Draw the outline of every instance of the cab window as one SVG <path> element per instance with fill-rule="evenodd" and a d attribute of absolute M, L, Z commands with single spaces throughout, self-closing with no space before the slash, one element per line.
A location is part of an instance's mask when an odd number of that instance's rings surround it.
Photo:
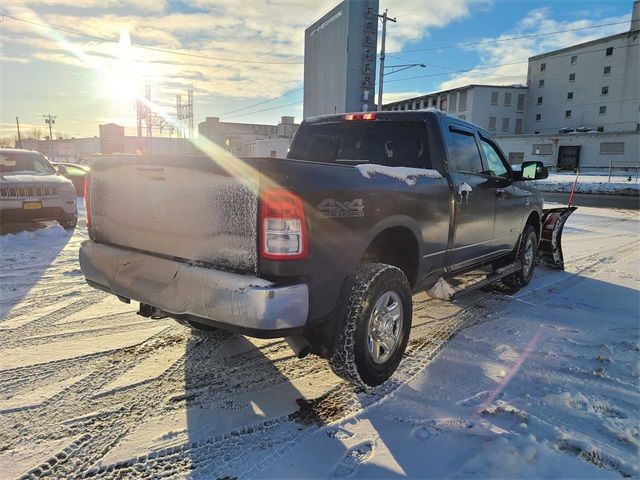
<path fill-rule="evenodd" d="M 480 143 L 483 151 L 487 166 L 483 173 L 490 176 L 508 178 L 509 176 L 509 171 L 496 148 L 490 143 L 484 139 L 482 137 Z"/>
<path fill-rule="evenodd" d="M 463 173 L 480 174 L 484 171 L 479 150 L 473 133 L 455 129 L 450 129 L 449 134 L 448 151 L 448 155 L 452 170 Z"/>

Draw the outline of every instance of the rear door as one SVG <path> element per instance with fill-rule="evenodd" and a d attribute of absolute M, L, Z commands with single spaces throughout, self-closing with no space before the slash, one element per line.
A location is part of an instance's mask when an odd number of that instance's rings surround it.
<path fill-rule="evenodd" d="M 492 253 L 492 245 L 494 222 L 495 184 L 485 176 L 480 151 L 474 131 L 469 127 L 452 123 L 448 125 L 447 138 L 447 155 L 454 183 L 455 213 L 455 229 L 453 245 L 450 254 L 449 264 L 454 268 L 460 268 L 479 260 Z"/>

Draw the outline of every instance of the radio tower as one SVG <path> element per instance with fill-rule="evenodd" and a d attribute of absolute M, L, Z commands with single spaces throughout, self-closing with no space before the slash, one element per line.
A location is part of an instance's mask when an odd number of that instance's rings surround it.
<path fill-rule="evenodd" d="M 185 119 L 188 132 L 188 137 L 193 139 L 193 90 L 188 90 L 187 97 L 187 103 L 183 105 L 180 94 L 176 95 L 176 113 L 178 128 L 178 137 L 186 138 L 185 125 Z"/>

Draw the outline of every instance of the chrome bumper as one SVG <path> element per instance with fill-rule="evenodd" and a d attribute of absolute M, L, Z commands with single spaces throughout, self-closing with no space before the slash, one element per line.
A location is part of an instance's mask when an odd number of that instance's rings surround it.
<path fill-rule="evenodd" d="M 280 286 L 256 277 L 235 274 L 198 266 L 98 243 L 88 240 L 83 243 L 79 252 L 81 270 L 87 280 L 117 295 L 157 307 L 170 314 L 195 316 L 236 327 L 252 330 L 277 330 L 303 327 L 306 323 L 308 312 L 308 288 L 306 284 Z"/>

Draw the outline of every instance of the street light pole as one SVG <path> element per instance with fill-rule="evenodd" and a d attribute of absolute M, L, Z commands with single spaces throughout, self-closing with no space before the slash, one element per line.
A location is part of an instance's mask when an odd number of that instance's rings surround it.
<path fill-rule="evenodd" d="M 49 128 L 49 154 L 50 152 L 49 160 L 53 162 L 53 145 L 52 140 L 53 142 L 52 133 L 52 124 L 55 124 L 55 120 L 58 116 L 53 116 L 50 114 L 46 115 L 42 115 L 45 120 L 45 124 L 48 124 Z"/>
<path fill-rule="evenodd" d="M 378 94 L 377 111 L 382 111 L 382 99 L 383 91 L 384 71 L 385 50 L 386 36 L 386 25 L 387 21 L 397 22 L 396 18 L 388 18 L 388 10 L 386 10 L 382 15 L 375 13 L 378 17 L 382 19 L 382 37 L 380 57 L 380 68 L 379 79 Z"/>

